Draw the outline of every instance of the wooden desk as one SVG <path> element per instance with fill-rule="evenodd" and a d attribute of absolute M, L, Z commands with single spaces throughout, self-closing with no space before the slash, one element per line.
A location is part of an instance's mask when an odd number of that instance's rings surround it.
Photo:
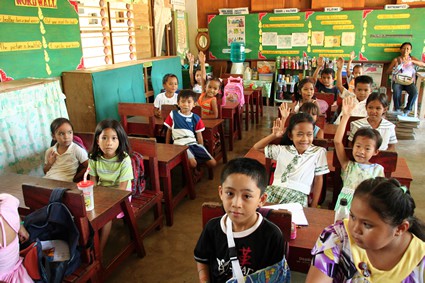
<path fill-rule="evenodd" d="M 327 139 L 333 139 L 335 135 L 335 133 L 339 125 L 331 124 L 326 123 L 324 127 L 324 138 Z"/>
<path fill-rule="evenodd" d="M 248 121 L 250 118 L 251 116 L 251 122 L 254 123 L 254 114 L 253 95 L 254 91 L 250 90 L 244 90 L 245 108 L 245 130 L 248 131 L 248 126 L 249 122 Z"/>
<path fill-rule="evenodd" d="M 214 158 L 217 162 L 218 160 L 223 159 L 223 163 L 227 163 L 227 155 L 225 146 L 224 129 L 223 125 L 224 121 L 223 119 L 205 119 L 204 121 L 205 129 L 202 133 L 204 141 L 204 145 L 208 151 Z M 213 179 L 213 168 L 208 168 L 209 174 L 209 179 Z M 219 135 L 219 146 L 217 146 L 216 142 L 216 136 Z"/>
<path fill-rule="evenodd" d="M 186 151 L 188 147 L 186 146 L 171 144 L 167 144 L 157 143 L 157 147 L 160 177 L 163 183 L 163 186 L 165 206 L 166 222 L 168 226 L 173 226 L 173 211 L 177 204 L 187 195 L 189 195 L 190 199 L 194 199 L 196 195 L 192 178 L 192 174 L 189 165 Z M 180 192 L 173 196 L 172 191 L 172 183 L 171 170 L 180 164 L 183 166 L 184 179 L 187 183 Z"/>
<path fill-rule="evenodd" d="M 241 117 L 239 113 L 240 109 L 239 108 L 239 104 L 229 104 L 222 106 L 221 111 L 222 111 L 221 116 L 224 120 L 225 119 L 229 120 L 229 151 L 233 151 L 233 145 L 235 136 L 240 140 L 242 139 L 241 122 Z"/>
<path fill-rule="evenodd" d="M 95 233 L 94 238 L 95 257 L 101 261 L 102 253 L 100 245 L 99 231 L 105 224 L 114 219 L 123 210 L 125 222 L 128 226 L 132 240 L 119 254 L 114 257 L 110 264 L 106 268 L 103 264 L 98 276 L 105 279 L 118 265 L 123 260 L 131 254 L 135 248 L 140 258 L 145 255 L 143 244 L 138 231 L 136 222 L 128 198 L 132 192 L 97 186 L 94 189 L 94 209 L 87 212 L 87 217 L 91 224 Z M 25 206 L 22 191 L 22 184 L 27 183 L 53 189 L 59 187 L 77 190 L 76 183 L 67 182 L 48 179 L 32 176 L 9 173 L 1 176 L 0 192 L 4 193 L 8 193 L 18 198 L 20 202 L 20 213 L 27 214 L 27 209 Z"/>
<path fill-rule="evenodd" d="M 304 212 L 308 221 L 309 225 L 297 228 L 297 235 L 296 239 L 289 241 L 289 249 L 288 264 L 292 271 L 307 273 L 311 263 L 312 256 L 311 251 L 324 228 L 334 223 L 334 211 L 330 210 L 315 208 L 305 207 Z"/>
<path fill-rule="evenodd" d="M 263 110 L 262 93 L 262 89 L 263 88 L 259 87 L 254 90 L 250 88 L 245 88 L 244 91 L 252 91 L 251 100 L 250 98 L 251 114 L 251 122 L 254 123 L 254 114 L 255 116 L 255 121 L 258 125 L 259 121 L 259 116 L 260 112 L 262 117 L 263 115 Z"/>

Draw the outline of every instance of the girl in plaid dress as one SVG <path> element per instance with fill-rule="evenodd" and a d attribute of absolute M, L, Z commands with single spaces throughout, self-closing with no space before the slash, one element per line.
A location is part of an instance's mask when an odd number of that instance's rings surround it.
<path fill-rule="evenodd" d="M 326 149 L 313 145 L 314 121 L 310 114 L 300 112 L 291 117 L 288 127 L 284 133 L 284 125 L 279 118 L 274 122 L 272 132 L 270 135 L 262 139 L 255 144 L 254 148 L 265 153 L 266 157 L 277 161 L 276 168 L 272 185 L 268 186 L 266 190 L 267 196 L 267 202 L 276 203 L 291 203 L 296 202 L 306 206 L 308 205 L 308 196 L 313 191 L 313 196 L 311 204 L 312 207 L 317 207 L 323 184 L 323 175 L 329 172 L 326 156 Z M 284 134 L 288 137 L 289 144 L 285 145 L 269 144 L 276 140 L 280 141 Z"/>

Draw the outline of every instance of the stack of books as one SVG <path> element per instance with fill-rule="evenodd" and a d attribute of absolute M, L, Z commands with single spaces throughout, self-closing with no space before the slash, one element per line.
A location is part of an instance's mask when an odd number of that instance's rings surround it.
<path fill-rule="evenodd" d="M 419 127 L 420 120 L 418 118 L 414 117 L 405 116 L 397 115 L 397 121 L 395 122 L 392 121 L 396 126 L 395 130 L 396 132 L 397 139 L 402 140 L 414 140 L 415 136 L 414 129 Z"/>

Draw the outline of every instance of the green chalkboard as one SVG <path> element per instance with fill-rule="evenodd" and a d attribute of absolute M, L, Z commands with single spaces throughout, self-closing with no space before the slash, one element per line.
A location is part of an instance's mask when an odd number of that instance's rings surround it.
<path fill-rule="evenodd" d="M 340 12 L 323 12 L 309 11 L 290 14 L 282 14 L 264 13 L 235 16 L 209 15 L 209 30 L 211 41 L 209 59 L 229 60 L 229 54 L 222 51 L 229 48 L 228 44 L 231 37 L 231 30 L 228 26 L 229 18 L 234 19 L 238 17 L 244 17 L 245 26 L 243 32 L 245 36 L 245 46 L 252 51 L 246 54 L 246 59 L 274 59 L 279 56 L 341 57 L 348 58 L 351 51 L 355 51 L 358 56 L 355 60 L 366 61 L 389 61 L 399 54 L 399 47 L 401 43 L 408 41 L 412 43 L 413 49 L 412 55 L 421 59 L 421 54 L 425 54 L 425 33 L 421 30 L 421 26 L 425 25 L 425 7 L 401 10 L 344 10 Z"/>
<path fill-rule="evenodd" d="M 76 70 L 82 58 L 81 42 L 78 15 L 74 7 L 67 0 L 45 1 L 43 2 L 53 3 L 57 6 L 49 8 L 45 7 L 23 6 L 16 6 L 14 0 L 2 0 L 0 6 L 0 70 L 2 70 L 2 80 L 14 79 L 18 79 L 28 77 L 34 77 L 43 78 L 47 77 L 60 76 L 63 70 Z M 16 1 L 23 3 L 37 2 L 35 1 Z"/>

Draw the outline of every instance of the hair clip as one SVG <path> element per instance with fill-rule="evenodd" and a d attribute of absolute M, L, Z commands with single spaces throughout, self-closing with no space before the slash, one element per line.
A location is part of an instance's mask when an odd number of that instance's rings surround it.
<path fill-rule="evenodd" d="M 358 266 L 361 271 L 361 273 L 362 273 L 364 277 L 369 277 L 371 276 L 371 272 L 368 268 L 367 263 L 363 262 L 360 262 Z"/>
<path fill-rule="evenodd" d="M 406 186 L 400 186 L 400 189 L 405 193 L 407 193 L 408 190 Z"/>

